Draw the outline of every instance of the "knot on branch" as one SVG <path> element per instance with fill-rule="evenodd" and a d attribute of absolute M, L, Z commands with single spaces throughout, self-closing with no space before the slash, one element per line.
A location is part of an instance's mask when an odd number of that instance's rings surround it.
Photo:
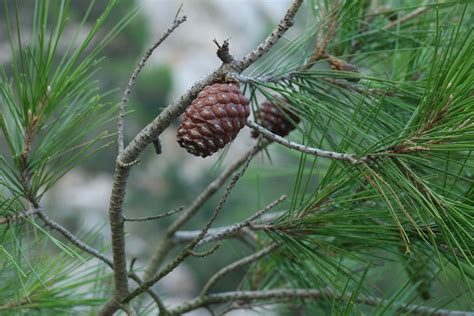
<path fill-rule="evenodd" d="M 235 61 L 233 56 L 230 54 L 229 49 L 229 39 L 224 40 L 224 41 L 221 46 L 215 38 L 213 41 L 216 45 L 217 45 L 218 49 L 216 53 L 219 59 L 225 64 L 229 64 Z"/>

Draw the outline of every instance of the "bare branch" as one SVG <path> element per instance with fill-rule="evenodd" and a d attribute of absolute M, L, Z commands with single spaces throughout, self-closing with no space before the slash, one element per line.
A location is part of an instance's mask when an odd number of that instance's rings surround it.
<path fill-rule="evenodd" d="M 195 84 L 178 100 L 169 105 L 167 108 L 139 133 L 136 136 L 117 159 L 114 174 L 114 179 L 109 207 L 109 217 L 112 239 L 112 247 L 114 263 L 115 267 L 114 280 L 117 289 L 122 289 L 120 296 L 126 296 L 124 289 L 128 289 L 128 284 L 126 276 L 127 272 L 125 252 L 125 239 L 123 215 L 122 214 L 123 202 L 125 197 L 127 181 L 131 165 L 146 147 L 153 142 L 164 129 L 170 125 L 172 119 L 175 119 L 197 95 L 204 87 L 213 82 L 215 78 L 222 77 L 222 70 L 221 68 L 201 81 Z M 117 300 L 113 297 L 98 313 L 102 315 L 107 315 L 111 314 L 118 309 Z"/>
<path fill-rule="evenodd" d="M 160 44 L 164 42 L 171 33 L 184 22 L 185 22 L 187 18 L 186 16 L 178 17 L 180 8 L 172 24 L 168 29 L 161 37 L 158 41 L 153 44 L 145 53 L 137 65 L 130 78 L 122 97 L 120 106 L 118 124 L 118 137 L 117 141 L 119 154 L 122 154 L 124 150 L 124 119 L 127 101 L 132 89 L 139 74 L 154 51 Z"/>
<path fill-rule="evenodd" d="M 32 210 L 21 212 L 16 213 L 11 215 L 0 217 L 0 225 L 3 224 L 10 224 L 17 221 L 20 221 L 31 216 L 33 216 L 39 212 L 39 211 L 34 209 Z"/>
<path fill-rule="evenodd" d="M 204 252 L 200 253 L 192 250 L 188 250 L 188 252 L 191 256 L 198 257 L 205 257 L 210 255 L 216 251 L 221 245 L 220 243 L 216 243 L 212 248 Z"/>
<path fill-rule="evenodd" d="M 363 160 L 358 159 L 352 154 L 347 154 L 327 151 L 316 148 L 309 147 L 287 140 L 284 138 L 271 132 L 263 127 L 251 121 L 247 121 L 247 126 L 257 131 L 270 140 L 278 143 L 286 147 L 302 152 L 312 155 L 337 160 L 346 161 L 352 164 L 355 164 L 363 162 Z"/>
<path fill-rule="evenodd" d="M 267 212 L 286 199 L 286 195 L 282 195 L 280 198 L 274 201 L 261 210 L 257 212 L 251 216 L 247 219 L 240 223 L 229 226 L 225 230 L 218 231 L 211 235 L 207 238 L 205 237 L 199 242 L 197 246 L 199 246 L 209 242 L 213 240 L 217 240 L 225 238 L 225 237 L 234 235 L 242 231 L 246 227 L 250 226 L 254 220 L 261 217 L 265 213 Z"/>
<path fill-rule="evenodd" d="M 244 221 L 239 223 L 231 225 L 210 229 L 206 235 L 197 246 L 198 247 L 210 242 L 227 238 L 234 237 L 241 237 L 244 232 L 245 228 L 248 224 Z M 189 231 L 177 231 L 173 237 L 173 242 L 178 243 L 187 242 L 195 238 L 199 234 L 200 230 L 191 230 Z M 286 211 L 278 211 L 280 212 L 275 212 L 264 215 L 261 218 L 261 222 L 268 222 L 273 220 L 283 215 Z"/>
<path fill-rule="evenodd" d="M 256 253 L 246 257 L 234 262 L 223 268 L 213 275 L 204 286 L 199 296 L 205 296 L 209 291 L 212 287 L 214 285 L 222 278 L 227 274 L 235 270 L 240 267 L 254 262 L 265 256 L 278 247 L 277 244 L 273 244 L 264 248 Z"/>
<path fill-rule="evenodd" d="M 114 276 L 114 281 L 118 288 L 124 289 L 129 287 L 124 276 L 126 275 L 125 240 L 124 225 L 122 211 L 126 190 L 127 180 L 130 170 L 129 164 L 134 162 L 144 149 L 155 140 L 164 129 L 168 127 L 173 119 L 177 118 L 204 87 L 212 83 L 215 79 L 220 78 L 225 70 L 221 67 L 213 73 L 202 80 L 196 83 L 184 94 L 176 101 L 172 103 L 166 108 L 149 124 L 140 132 L 135 137 L 125 149 L 123 153 L 118 157 L 114 173 L 114 179 L 109 209 L 109 216 L 112 238 L 112 246 L 114 262 L 116 269 Z M 109 302 L 108 301 L 98 313 L 104 315 L 112 314 L 118 307 L 116 298 L 112 298 Z M 166 255 L 171 246 L 164 237 L 160 244 L 164 245 L 161 252 Z"/>
<path fill-rule="evenodd" d="M 128 284 L 126 260 L 125 249 L 125 243 L 124 222 L 122 213 L 123 201 L 126 190 L 126 183 L 130 169 L 123 167 L 117 162 L 114 174 L 114 180 L 110 202 L 109 211 L 109 216 L 111 232 L 112 248 L 114 271 L 114 279 L 115 289 L 113 301 L 117 301 L 128 294 Z M 99 313 L 103 315 L 112 314 L 103 308 Z M 103 306 L 111 309 L 117 304 L 107 304 Z"/>
<path fill-rule="evenodd" d="M 264 208 L 254 214 L 245 220 L 239 223 L 235 224 L 214 229 L 210 229 L 206 235 L 197 245 L 197 247 L 216 240 L 220 240 L 225 238 L 243 234 L 242 233 L 244 228 L 250 226 L 252 222 L 279 204 L 287 198 L 283 194 L 280 198 L 272 202 Z M 175 240 L 183 241 L 193 239 L 198 235 L 200 231 L 184 231 L 182 232 L 176 232 L 175 237 L 174 235 Z"/>
<path fill-rule="evenodd" d="M 239 72 L 241 72 L 255 62 L 264 54 L 272 48 L 275 43 L 279 40 L 294 23 L 294 18 L 296 14 L 303 2 L 303 0 L 293 0 L 285 15 L 278 25 L 268 37 L 257 47 L 240 61 L 235 64 L 235 69 Z"/>
<path fill-rule="evenodd" d="M 133 218 L 124 217 L 124 221 L 135 222 L 139 222 L 155 220 L 170 216 L 175 214 L 183 210 L 184 208 L 185 207 L 181 207 L 174 210 L 169 211 L 163 214 L 159 214 L 159 215 L 145 217 Z"/>
<path fill-rule="evenodd" d="M 69 241 L 77 247 L 87 253 L 99 259 L 105 263 L 111 268 L 113 269 L 113 262 L 108 258 L 97 250 L 87 245 L 80 240 L 72 233 L 64 227 L 51 219 L 46 214 L 41 207 L 35 206 L 36 213 L 39 218 L 43 221 L 45 225 L 54 230 L 58 232 L 62 235 Z"/>
<path fill-rule="evenodd" d="M 237 301 L 244 302 L 249 302 L 269 300 L 271 301 L 276 300 L 278 301 L 296 299 L 318 299 L 346 301 L 352 300 L 352 293 L 348 293 L 342 295 L 329 289 L 322 290 L 316 289 L 274 289 L 276 290 L 254 291 L 242 291 L 226 292 L 204 296 L 200 296 L 193 300 L 185 303 L 169 311 L 171 315 L 180 315 L 198 308 L 211 305 Z M 412 304 L 397 303 L 393 304 L 391 301 L 369 296 L 365 297 L 360 296 L 355 299 L 356 303 L 372 306 L 391 305 L 399 311 L 407 313 L 420 313 L 438 316 L 446 316 L 451 315 L 462 316 L 472 316 L 473 312 L 468 312 L 436 308 Z"/>
<path fill-rule="evenodd" d="M 91 255 L 97 258 L 109 266 L 113 271 L 113 264 L 112 260 L 107 257 L 103 254 L 94 248 L 86 244 L 79 239 L 71 232 L 61 225 L 50 218 L 46 214 L 41 207 L 37 206 L 31 211 L 38 216 L 44 223 L 49 228 L 58 232 L 65 238 L 73 244 L 78 248 Z M 147 292 L 154 300 L 158 306 L 162 305 L 162 304 L 157 294 L 150 288 Z M 128 277 L 135 281 L 139 285 L 143 282 L 135 273 L 131 271 L 128 275 Z"/>

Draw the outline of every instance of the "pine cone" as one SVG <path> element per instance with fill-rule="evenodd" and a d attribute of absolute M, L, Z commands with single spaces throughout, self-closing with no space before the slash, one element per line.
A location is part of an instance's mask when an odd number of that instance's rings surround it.
<path fill-rule="evenodd" d="M 279 102 L 280 109 L 269 101 L 267 100 L 262 102 L 259 110 L 256 114 L 256 118 L 260 125 L 261 125 L 273 133 L 283 137 L 288 135 L 288 134 L 297 127 L 293 124 L 297 124 L 301 121 L 298 116 L 284 108 L 286 102 L 282 99 L 280 104 Z M 253 129 L 252 133 L 252 137 L 256 138 L 259 133 Z"/>
<path fill-rule="evenodd" d="M 198 96 L 185 111 L 183 118 L 178 128 L 177 139 L 180 146 L 184 148 L 190 153 L 197 156 L 206 157 L 211 155 L 216 152 L 234 139 L 238 133 L 246 124 L 250 111 L 248 104 L 249 101 L 240 90 L 237 84 L 231 83 L 217 83 L 206 87 L 200 92 Z"/>

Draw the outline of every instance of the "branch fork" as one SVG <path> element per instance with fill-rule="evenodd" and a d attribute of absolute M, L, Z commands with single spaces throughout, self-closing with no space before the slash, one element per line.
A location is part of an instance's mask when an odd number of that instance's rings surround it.
<path fill-rule="evenodd" d="M 127 100 L 133 86 L 138 75 L 153 52 L 179 25 L 185 21 L 186 17 L 180 18 L 176 17 L 171 27 L 163 35 L 145 54 L 135 69 L 124 92 L 120 106 L 117 130 L 118 130 L 118 158 L 114 174 L 114 179 L 109 210 L 110 223 L 112 236 L 112 244 L 114 268 L 114 281 L 115 287 L 114 298 L 100 309 L 99 315 L 111 315 L 119 308 L 118 302 L 125 304 L 160 279 L 160 275 L 154 277 L 155 280 L 146 280 L 143 285 L 129 295 L 125 249 L 123 206 L 126 190 L 127 180 L 130 170 L 143 150 L 155 140 L 170 125 L 171 121 L 179 116 L 203 88 L 211 83 L 216 79 L 225 76 L 229 72 L 235 72 L 240 73 L 256 61 L 275 44 L 280 37 L 293 25 L 293 19 L 304 0 L 293 0 L 284 18 L 271 34 L 255 49 L 240 61 L 232 61 L 224 64 L 213 73 L 194 85 L 180 98 L 167 107 L 131 141 L 129 145 L 125 147 L 124 142 L 124 119 Z M 228 43 L 218 47 L 224 60 L 230 61 L 230 52 L 228 55 Z M 202 238 L 203 238 L 213 221 L 212 219 L 197 240 L 192 243 L 191 251 Z M 182 259 L 178 258 L 176 265 L 180 263 Z M 176 268 L 172 265 L 168 269 Z M 181 221 L 178 217 L 177 224 Z M 249 159 L 244 166 L 248 165 Z M 186 253 L 184 257 L 190 254 Z"/>

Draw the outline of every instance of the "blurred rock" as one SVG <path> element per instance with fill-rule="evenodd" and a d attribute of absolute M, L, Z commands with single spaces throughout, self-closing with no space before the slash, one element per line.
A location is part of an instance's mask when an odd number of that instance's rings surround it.
<path fill-rule="evenodd" d="M 185 301 L 193 298 L 196 293 L 197 289 L 195 278 L 191 269 L 185 264 L 181 264 L 174 270 L 160 281 L 160 290 L 164 292 L 170 298 L 169 302 L 170 306 L 174 306 Z"/>
<path fill-rule="evenodd" d="M 189 88 L 193 83 L 209 73 L 220 65 L 221 61 L 216 56 L 216 45 L 211 41 L 215 39 L 222 41 L 230 38 L 231 53 L 237 58 L 243 56 L 255 47 L 257 43 L 267 35 L 274 23 L 282 17 L 290 1 L 286 0 L 262 0 L 258 1 L 246 0 L 203 0 L 199 1 L 185 0 L 140 0 L 150 24 L 151 34 L 150 43 L 159 38 L 164 31 L 170 26 L 179 6 L 183 4 L 183 11 L 189 20 L 179 27 L 151 58 L 151 62 L 161 62 L 165 61 L 171 64 L 175 71 L 175 88 L 172 95 L 173 99 Z"/>
<path fill-rule="evenodd" d="M 47 202 L 61 204 L 65 208 L 75 208 L 93 213 L 100 211 L 105 213 L 107 210 L 110 197 L 110 191 L 112 184 L 112 177 L 108 173 L 88 174 L 80 169 L 76 169 L 66 174 L 55 186 L 55 189 L 47 195 Z"/>

